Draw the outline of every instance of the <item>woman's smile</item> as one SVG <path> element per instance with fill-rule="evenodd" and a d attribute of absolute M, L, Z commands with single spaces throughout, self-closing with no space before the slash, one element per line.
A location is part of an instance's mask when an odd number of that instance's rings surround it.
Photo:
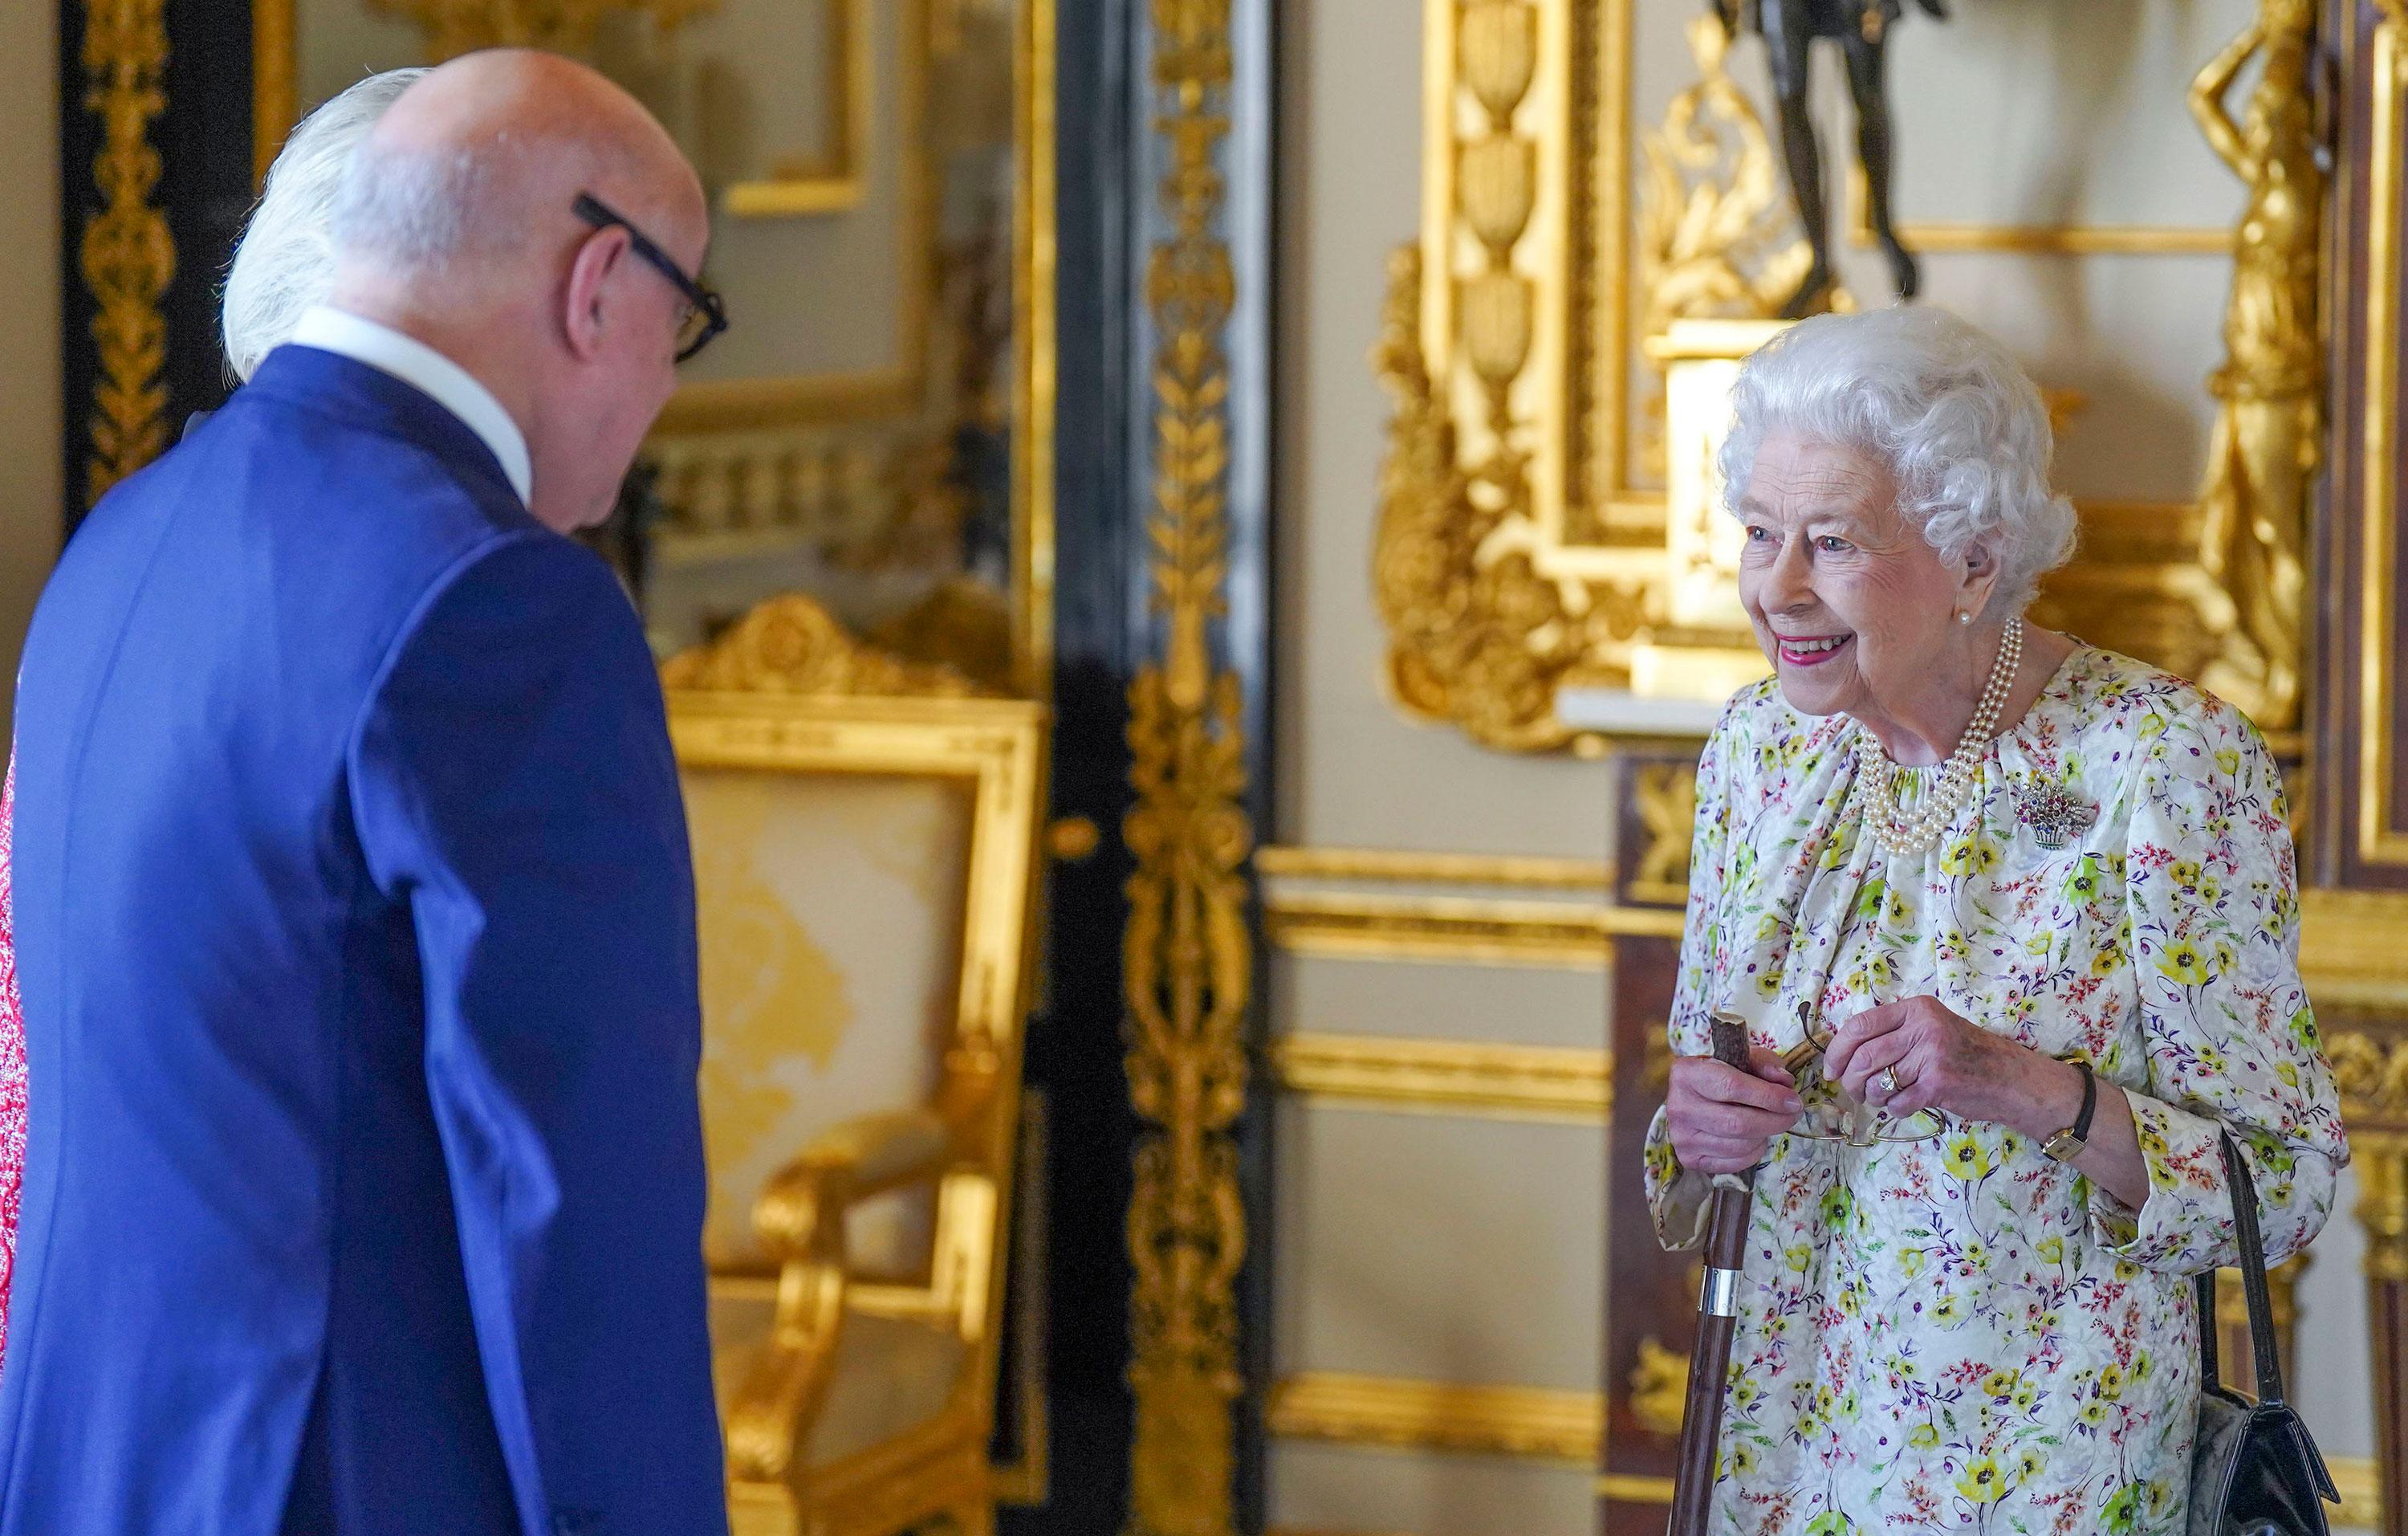
<path fill-rule="evenodd" d="M 1776 637 L 1780 659 L 1786 665 L 1802 668 L 1817 666 L 1828 661 L 1838 654 L 1841 649 L 1853 639 L 1852 634 L 1821 637 Z"/>

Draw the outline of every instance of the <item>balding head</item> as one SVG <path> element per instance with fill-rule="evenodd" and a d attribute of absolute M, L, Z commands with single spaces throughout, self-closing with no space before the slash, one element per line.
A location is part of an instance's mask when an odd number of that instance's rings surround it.
<path fill-rule="evenodd" d="M 631 95 L 586 66 L 542 51 L 498 50 L 468 55 L 430 72 L 389 108 L 348 166 L 333 219 L 338 267 L 331 303 L 410 335 L 457 362 L 490 388 L 525 432 L 536 471 L 533 510 L 564 530 L 605 516 L 642 437 L 673 388 L 676 338 L 687 305 L 676 280 L 647 263 L 624 229 L 596 226 L 577 215 L 579 195 L 590 194 L 657 243 L 687 280 L 698 274 L 708 237 L 708 205 L 695 173 L 666 131 Z"/>
<path fill-rule="evenodd" d="M 428 73 L 388 109 L 356 154 L 336 208 L 336 237 L 345 263 L 390 280 L 429 279 L 473 285 L 509 280 L 518 263 L 558 243 L 558 224 L 580 192 L 590 192 L 640 222 L 649 218 L 664 243 L 695 244 L 705 236 L 706 212 L 700 185 L 673 141 L 639 103 L 604 77 L 571 60 L 531 50 L 499 50 L 469 55 Z"/>

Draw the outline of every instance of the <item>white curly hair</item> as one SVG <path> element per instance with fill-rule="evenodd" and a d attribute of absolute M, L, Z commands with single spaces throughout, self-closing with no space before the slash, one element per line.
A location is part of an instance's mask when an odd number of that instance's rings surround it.
<path fill-rule="evenodd" d="M 345 171 L 359 145 L 395 100 L 428 70 L 411 66 L 368 76 L 318 108 L 290 135 L 268 173 L 264 192 L 233 257 L 222 299 L 222 329 L 227 369 L 236 380 L 247 380 L 270 351 L 289 340 L 303 312 L 323 300 L 332 283 L 337 251 L 331 227 Z"/>
<path fill-rule="evenodd" d="M 2027 374 L 2000 344 L 1965 320 L 1928 305 L 1813 317 L 1784 331 L 1744 362 L 1732 391 L 1732 424 L 1718 454 L 1726 508 L 1736 514 L 1763 441 L 1777 431 L 1864 450 L 1888 466 L 1898 488 L 1898 509 L 1944 559 L 1957 562 L 1979 547 L 1999 564 L 1999 580 L 1985 613 L 2001 619 L 2022 613 L 2043 576 L 2072 557 L 2077 520 L 2071 503 L 2049 487 L 2054 435 L 2042 398 Z"/>

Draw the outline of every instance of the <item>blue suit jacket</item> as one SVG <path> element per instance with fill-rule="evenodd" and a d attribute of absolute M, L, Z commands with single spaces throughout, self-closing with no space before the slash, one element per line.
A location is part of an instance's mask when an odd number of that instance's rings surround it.
<path fill-rule="evenodd" d="M 0 1404 L 0 1534 L 504 1532 L 673 1535 L 726 1529 L 699 1242 L 706 1196 L 696 1093 L 699 1032 L 690 855 L 658 686 L 636 616 L 601 562 L 532 521 L 470 430 L 413 388 L 350 359 L 289 346 L 192 438 L 108 498 L 73 538 L 40 604 L 24 655 L 17 718 L 16 917 L 32 1080 L 28 1165 Z"/>

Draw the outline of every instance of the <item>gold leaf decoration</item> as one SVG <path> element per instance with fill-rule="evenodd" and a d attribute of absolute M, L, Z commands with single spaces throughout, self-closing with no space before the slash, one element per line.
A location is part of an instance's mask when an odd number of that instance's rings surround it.
<path fill-rule="evenodd" d="M 101 119 L 101 141 L 93 170 L 104 207 L 85 228 L 80 246 L 81 273 L 96 305 L 91 327 L 98 354 L 85 495 L 88 506 L 157 456 L 166 447 L 168 392 L 160 377 L 166 360 L 166 323 L 161 304 L 174 275 L 176 251 L 168 222 L 151 201 L 163 170 L 162 157 L 147 137 L 151 122 L 165 110 L 165 71 L 169 58 L 164 0 L 86 0 L 82 62 L 87 80 L 86 108 Z"/>
<path fill-rule="evenodd" d="M 1167 99 L 1155 123 L 1170 152 L 1161 192 L 1173 229 L 1150 253 L 1146 294 L 1156 329 L 1154 514 L 1150 525 L 1154 610 L 1168 620 L 1163 657 L 1140 668 L 1131 687 L 1128 733 L 1136 802 L 1123 830 L 1135 862 L 1124 942 L 1126 1064 L 1132 1105 L 1146 1127 L 1136 1152 L 1127 1235 L 1132 1269 L 1130 1383 L 1137 1400 L 1127 1536 L 1226 1536 L 1233 1529 L 1234 1401 L 1240 1390 L 1235 1285 L 1248 1242 L 1232 1128 L 1246 1101 L 1244 1027 L 1253 983 L 1245 868 L 1254 838 L 1247 811 L 1241 679 L 1214 663 L 1208 633 L 1226 604 L 1228 366 L 1219 339 L 1236 298 L 1229 250 L 1212 230 L 1225 190 L 1214 158 L 1230 127 L 1224 102 L 1231 79 L 1228 0 L 1155 0 L 1154 80 Z"/>

